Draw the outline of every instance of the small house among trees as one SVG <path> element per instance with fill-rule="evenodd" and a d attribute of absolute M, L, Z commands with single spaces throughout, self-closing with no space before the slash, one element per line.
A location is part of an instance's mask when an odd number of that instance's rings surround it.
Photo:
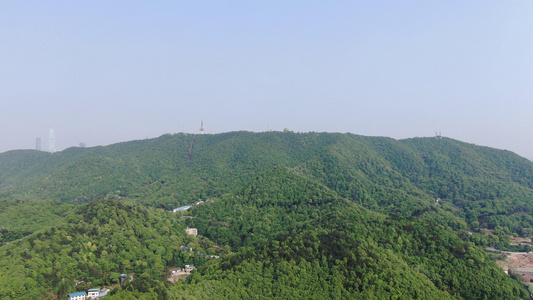
<path fill-rule="evenodd" d="M 77 292 L 69 294 L 68 295 L 68 300 L 86 300 L 87 293 L 84 291 L 80 291 L 82 292 Z"/>
<path fill-rule="evenodd" d="M 198 235 L 198 231 L 197 228 L 192 228 L 186 227 L 185 231 L 186 231 L 187 234 L 196 236 Z"/>

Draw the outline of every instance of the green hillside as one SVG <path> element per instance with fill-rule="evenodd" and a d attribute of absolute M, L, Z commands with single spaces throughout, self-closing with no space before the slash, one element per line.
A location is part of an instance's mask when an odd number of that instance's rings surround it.
<path fill-rule="evenodd" d="M 533 236 L 533 163 L 511 152 L 478 146 L 447 138 L 416 138 L 403 140 L 334 133 L 231 132 L 213 135 L 168 134 L 157 138 L 92 148 L 72 148 L 53 154 L 29 150 L 0 153 L 0 298 L 15 299 L 40 297 L 45 299 L 96 286 L 116 287 L 119 273 L 135 274 L 135 280 L 109 295 L 109 299 L 222 299 L 350 298 L 447 299 L 515 299 L 529 297 L 522 285 L 502 271 L 481 248 L 485 246 L 508 247 L 510 234 L 526 237 Z M 173 285 L 164 281 L 168 268 L 194 263 L 198 269 L 186 280 Z M 215 199 L 210 203 L 194 206 L 183 215 L 168 212 L 173 208 L 200 200 Z M 185 226 L 198 228 L 201 237 L 185 236 Z M 195 252 L 181 252 L 179 246 L 191 246 Z M 208 259 L 213 254 L 221 255 L 221 259 Z M 484 234 L 489 228 L 494 234 Z"/>
<path fill-rule="evenodd" d="M 23 238 L 0 247 L 0 299 L 37 299 L 41 296 L 52 297 L 58 296 L 62 299 L 69 293 L 78 289 L 82 290 L 101 285 L 111 286 L 118 283 L 120 273 L 135 274 L 160 279 L 169 266 L 186 263 L 186 258 L 179 250 L 179 246 L 186 242 L 183 223 L 175 222 L 174 216 L 163 211 L 157 211 L 143 207 L 137 204 L 121 201 L 99 200 L 83 206 L 65 217 L 63 222 L 52 227 L 39 230 Z"/>
<path fill-rule="evenodd" d="M 52 199 L 70 203 L 81 203 L 94 199 L 127 197 L 151 206 L 170 208 L 188 204 L 197 199 L 215 197 L 234 192 L 259 174 L 276 166 L 295 168 L 301 174 L 314 179 L 346 198 L 373 210 L 388 214 L 410 215 L 428 210 L 440 197 L 442 207 L 470 223 L 476 221 L 483 227 L 494 228 L 498 226 L 506 227 L 518 234 L 533 227 L 533 220 L 530 216 L 533 210 L 533 163 L 510 152 L 477 146 L 446 138 L 419 138 L 403 140 L 347 134 L 321 133 L 234 132 L 216 135 L 166 135 L 153 139 L 85 149 L 72 148 L 52 155 L 35 151 L 13 151 L 0 154 L 0 196 L 6 198 L 29 199 Z M 188 152 L 193 140 L 193 147 L 189 161 Z"/>
<path fill-rule="evenodd" d="M 443 227 L 422 218 L 393 219 L 370 211 L 342 198 L 326 187 L 304 178 L 285 168 L 277 168 L 254 179 L 251 184 L 235 195 L 194 208 L 189 223 L 210 239 L 232 246 L 237 253 L 225 256 L 222 261 L 205 265 L 188 280 L 172 286 L 153 285 L 171 299 L 341 299 L 395 299 L 479 299 L 489 295 L 493 299 L 516 299 L 529 296 L 520 284 L 507 275 L 479 249 Z M 149 288 L 135 284 L 113 295 L 110 299 L 121 299 L 150 295 Z"/>

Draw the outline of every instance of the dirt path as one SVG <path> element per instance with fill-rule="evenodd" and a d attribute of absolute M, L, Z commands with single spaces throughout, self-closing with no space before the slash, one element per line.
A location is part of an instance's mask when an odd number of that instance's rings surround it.
<path fill-rule="evenodd" d="M 502 269 L 508 273 L 509 271 L 517 273 L 521 275 L 526 282 L 533 282 L 533 254 L 524 252 L 514 253 L 516 252 L 502 252 L 507 254 L 507 258 L 504 260 L 497 261 L 497 263 Z"/>
<path fill-rule="evenodd" d="M 171 273 L 167 278 L 167 282 L 168 281 L 172 283 L 173 283 L 177 282 L 180 278 L 185 277 L 191 274 L 189 273 L 191 272 L 179 271 Z"/>

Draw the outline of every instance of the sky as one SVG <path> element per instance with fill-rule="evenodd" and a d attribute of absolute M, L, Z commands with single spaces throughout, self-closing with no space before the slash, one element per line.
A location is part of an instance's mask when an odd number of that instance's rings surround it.
<path fill-rule="evenodd" d="M 39 136 L 46 145 L 50 127 L 55 131 L 56 149 L 60 151 L 83 142 L 89 147 L 182 132 L 197 133 L 203 120 L 206 134 L 242 130 L 260 132 L 287 128 L 296 132 L 346 132 L 370 136 L 385 136 L 397 139 L 432 136 L 438 131 L 444 136 L 475 144 L 510 150 L 533 160 L 533 23 L 533 1 L 474 0 L 470 1 L 381 1 L 68 1 L 0 1 L 0 152 L 18 149 L 33 149 Z"/>

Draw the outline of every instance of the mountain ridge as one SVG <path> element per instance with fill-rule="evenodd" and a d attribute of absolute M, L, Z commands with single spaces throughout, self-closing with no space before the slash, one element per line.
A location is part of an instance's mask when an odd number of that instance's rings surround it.
<path fill-rule="evenodd" d="M 339 195 L 373 210 L 388 214 L 408 215 L 430 208 L 439 197 L 441 206 L 454 213 L 459 208 L 461 217 L 471 223 L 478 220 L 484 227 L 506 226 L 518 234 L 523 228 L 533 228 L 533 218 L 521 216 L 526 225 L 510 224 L 518 222 L 513 213 L 533 213 L 533 205 L 529 199 L 533 198 L 533 163 L 509 151 L 474 145 L 448 138 L 416 138 L 399 140 L 383 137 L 368 137 L 351 134 L 274 132 L 255 133 L 242 131 L 211 135 L 167 134 L 155 139 L 125 142 L 108 146 L 82 149 L 71 148 L 53 155 L 27 150 L 0 154 L 0 197 L 56 199 L 69 203 L 78 203 L 106 197 L 127 197 L 152 206 L 169 207 L 189 204 L 195 199 L 221 196 L 234 191 L 259 174 L 277 166 L 292 168 L 336 191 Z M 186 156 L 194 139 L 194 146 L 189 162 Z"/>

